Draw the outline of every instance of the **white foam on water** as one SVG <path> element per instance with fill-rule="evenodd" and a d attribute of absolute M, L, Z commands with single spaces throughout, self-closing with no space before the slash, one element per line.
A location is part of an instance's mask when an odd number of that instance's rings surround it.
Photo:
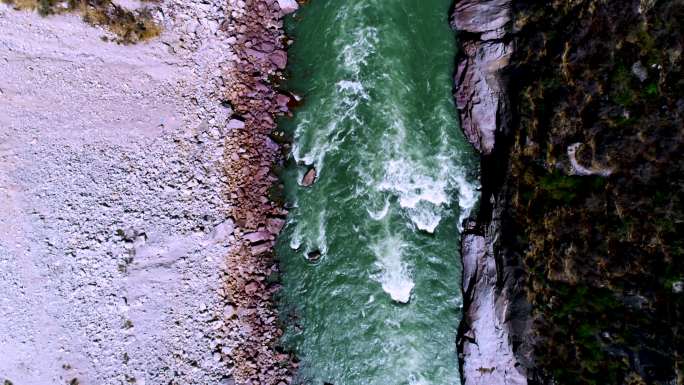
<path fill-rule="evenodd" d="M 398 159 L 391 159 L 385 163 L 385 176 L 378 186 L 379 190 L 394 192 L 399 198 L 399 203 L 402 208 L 416 208 L 420 202 L 428 202 L 438 206 L 449 202 L 446 191 L 448 181 L 444 178 L 436 178 L 423 173 L 422 166 L 403 157 Z"/>
<path fill-rule="evenodd" d="M 326 232 L 327 219 L 326 216 L 326 210 L 324 209 L 319 212 L 318 223 L 318 228 L 317 245 L 318 249 L 321 253 L 323 255 L 327 254 L 328 250 Z"/>
<path fill-rule="evenodd" d="M 460 233 L 463 229 L 462 222 L 469 216 L 479 198 L 478 185 L 467 181 L 463 174 L 456 175 L 456 183 L 458 187 L 459 195 L 459 201 L 460 213 L 457 225 Z"/>
<path fill-rule="evenodd" d="M 346 80 L 341 80 L 336 83 L 336 87 L 339 93 L 349 93 L 350 95 L 358 97 L 362 99 L 368 99 L 369 97 L 362 83 L 358 81 Z M 348 100 L 350 105 L 355 105 L 357 100 Z"/>
<path fill-rule="evenodd" d="M 386 326 L 398 329 L 401 327 L 401 323 L 397 320 L 389 318 L 384 319 L 384 323 Z"/>
<path fill-rule="evenodd" d="M 425 381 L 425 379 L 421 376 L 411 375 L 411 376 L 409 380 L 409 385 L 428 385 L 429 383 Z"/>
<path fill-rule="evenodd" d="M 428 175 L 427 171 L 421 165 L 406 158 L 387 160 L 384 165 L 385 173 L 383 178 L 376 186 L 376 190 L 389 192 L 398 197 L 399 204 L 406 212 L 414 225 L 420 230 L 432 233 L 440 223 L 443 215 L 442 206 L 449 205 L 448 187 L 448 178 L 441 175 L 435 176 Z"/>
<path fill-rule="evenodd" d="M 346 135 L 345 128 L 341 123 L 350 122 L 356 127 L 363 125 L 357 114 L 358 107 L 367 102 L 370 98 L 361 80 L 360 74 L 367 62 L 367 58 L 375 52 L 375 46 L 378 42 L 377 29 L 369 27 L 354 31 L 353 39 L 349 39 L 348 36 L 338 38 L 334 43 L 342 46 L 340 55 L 338 59 L 342 64 L 343 78 L 335 83 L 336 96 L 332 99 L 321 99 L 322 108 L 329 110 L 330 121 L 323 127 L 311 127 L 312 122 L 304 117 L 295 129 L 292 155 L 296 162 L 310 166 L 315 165 L 319 176 L 323 171 L 325 158 L 327 154 L 339 148 Z M 313 138 L 303 138 L 306 133 L 313 134 Z M 313 112 L 318 114 L 322 112 L 318 110 Z"/>
<path fill-rule="evenodd" d="M 301 227 L 298 225 L 296 225 L 295 228 L 292 233 L 290 241 L 289 246 L 292 250 L 297 250 L 301 247 L 302 243 Z"/>
<path fill-rule="evenodd" d="M 300 250 L 305 259 L 308 259 L 309 253 L 316 251 L 320 252 L 321 256 L 325 256 L 328 251 L 326 228 L 327 223 L 326 210 L 322 209 L 319 213 L 316 223 L 313 224 L 314 228 L 310 228 L 310 226 L 306 226 L 306 222 L 301 221 L 296 224 L 291 236 L 289 246 L 293 250 Z M 305 240 L 303 234 L 310 234 L 313 239 L 312 242 L 310 237 Z M 303 244 L 306 246 L 302 249 Z"/>
<path fill-rule="evenodd" d="M 371 211 L 371 210 L 367 208 L 366 210 L 371 218 L 372 219 L 377 221 L 381 220 L 385 218 L 389 211 L 390 205 L 389 199 L 385 199 L 383 208 L 381 210 L 377 211 Z"/>
<path fill-rule="evenodd" d="M 317 174 L 320 175 L 324 167 L 324 163 L 325 155 L 332 150 L 338 148 L 341 134 L 337 128 L 340 120 L 331 120 L 328 124 L 321 129 L 314 130 L 308 127 L 309 122 L 303 122 L 298 125 L 295 130 L 295 141 L 292 151 L 292 156 L 297 163 L 309 166 L 316 166 Z M 311 139 L 311 143 L 305 143 L 302 137 L 305 132 L 313 132 L 315 136 Z"/>
<path fill-rule="evenodd" d="M 410 208 L 406 210 L 413 224 L 419 229 L 432 234 L 441 221 L 442 217 L 441 208 L 428 204 L 421 205 L 415 208 Z M 424 208 L 420 206 L 426 206 Z"/>
<path fill-rule="evenodd" d="M 376 265 L 379 267 L 380 271 L 374 278 L 381 284 L 383 290 L 390 295 L 391 299 L 397 302 L 404 303 L 409 302 L 412 290 L 415 285 L 412 279 L 411 274 L 407 266 L 402 259 L 403 251 L 407 246 L 399 235 L 395 234 L 390 234 L 386 230 L 386 236 L 370 247 L 377 259 Z"/>
<path fill-rule="evenodd" d="M 351 39 L 347 36 L 341 36 L 334 42 L 341 47 L 339 58 L 345 69 L 350 71 L 356 79 L 367 62 L 368 57 L 375 53 L 375 48 L 379 41 L 378 28 L 368 26 L 360 29 L 355 29 Z M 350 40 L 353 43 L 349 44 Z"/>

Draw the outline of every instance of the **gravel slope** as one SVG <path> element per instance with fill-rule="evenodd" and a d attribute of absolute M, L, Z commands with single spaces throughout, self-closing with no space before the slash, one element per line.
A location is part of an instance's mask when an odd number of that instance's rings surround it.
<path fill-rule="evenodd" d="M 15 11 L 0 3 L 0 203 L 0 379 L 23 385 L 79 384 L 229 384 L 232 365 L 223 322 L 224 306 L 218 294 L 226 254 L 232 243 L 230 220 L 226 216 L 230 204 L 222 194 L 225 179 L 218 164 L 223 161 L 223 135 L 232 111 L 221 104 L 224 87 L 234 81 L 223 76 L 233 54 L 219 25 L 232 6 L 223 2 L 201 3 L 166 1 L 156 16 L 166 29 L 160 40 L 128 47 L 102 41 L 107 32 L 86 25 L 74 14 L 44 18 L 32 13 Z"/>

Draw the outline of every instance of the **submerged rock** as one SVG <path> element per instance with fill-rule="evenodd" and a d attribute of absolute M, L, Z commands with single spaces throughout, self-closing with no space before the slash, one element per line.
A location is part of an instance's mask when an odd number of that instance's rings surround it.
<path fill-rule="evenodd" d="M 311 262 L 316 262 L 319 260 L 320 260 L 322 254 L 321 253 L 319 250 L 315 250 L 310 252 L 307 254 L 307 260 Z"/>

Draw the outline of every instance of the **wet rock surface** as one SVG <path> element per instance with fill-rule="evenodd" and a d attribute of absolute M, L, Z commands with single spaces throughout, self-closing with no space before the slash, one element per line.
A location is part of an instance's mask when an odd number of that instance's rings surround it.
<path fill-rule="evenodd" d="M 499 174 L 488 174 L 496 164 L 495 160 L 501 151 L 501 144 L 496 141 L 507 133 L 510 119 L 508 91 L 502 75 L 509 61 L 512 50 L 509 33 L 511 18 L 511 1 L 499 0 L 489 1 L 463 0 L 455 3 L 452 25 L 458 32 L 462 50 L 457 62 L 455 99 L 460 114 L 462 128 L 471 144 L 481 153 L 483 190 L 478 220 L 466 223 L 461 246 L 463 269 L 464 316 L 459 333 L 459 348 L 463 381 L 467 384 L 527 384 L 526 368 L 520 364 L 513 349 L 514 339 L 510 329 L 526 323 L 525 304 L 515 300 L 518 284 L 516 271 L 520 266 L 509 263 L 499 244 L 501 198 L 496 190 Z"/>
<path fill-rule="evenodd" d="M 309 187 L 310 186 L 315 182 L 316 178 L 316 169 L 314 168 L 310 168 L 304 175 L 301 181 L 301 185 L 305 187 Z"/>

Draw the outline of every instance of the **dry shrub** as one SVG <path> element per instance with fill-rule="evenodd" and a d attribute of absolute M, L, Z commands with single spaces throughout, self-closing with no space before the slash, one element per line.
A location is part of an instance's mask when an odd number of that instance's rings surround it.
<path fill-rule="evenodd" d="M 79 12 L 83 17 L 84 21 L 92 25 L 104 27 L 116 35 L 118 44 L 131 44 L 151 39 L 161 34 L 161 28 L 154 20 L 149 7 L 133 11 L 125 9 L 115 4 L 110 0 L 70 0 L 66 2 L 58 0 L 0 0 L 4 3 L 12 5 L 16 9 L 37 11 L 44 16 L 69 12 Z M 146 2 L 157 2 L 156 0 L 148 1 Z"/>

